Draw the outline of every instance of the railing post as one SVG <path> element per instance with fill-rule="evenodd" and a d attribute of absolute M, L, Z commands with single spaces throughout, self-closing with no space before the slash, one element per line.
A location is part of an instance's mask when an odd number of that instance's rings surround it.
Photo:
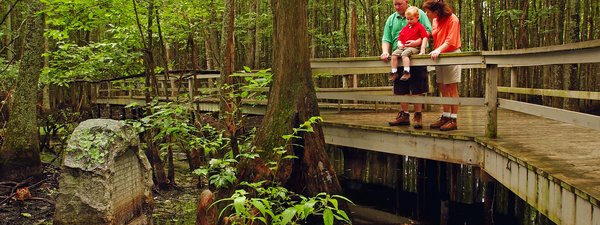
<path fill-rule="evenodd" d="M 490 64 L 486 64 L 486 76 L 485 99 L 485 104 L 487 108 L 487 121 L 485 135 L 489 138 L 497 138 L 497 117 L 498 97 L 497 93 L 498 91 L 497 87 L 498 79 L 498 65 Z"/>
<path fill-rule="evenodd" d="M 108 83 L 107 88 L 107 95 L 108 99 L 111 99 L 112 97 L 112 82 L 110 81 L 106 82 Z"/>
<path fill-rule="evenodd" d="M 189 89 L 188 87 L 189 91 L 189 97 L 192 101 L 194 98 L 194 90 L 196 86 L 196 74 L 195 74 L 191 76 L 191 79 L 189 79 L 188 83 Z"/>
<path fill-rule="evenodd" d="M 511 74 L 510 79 L 510 87 L 513 88 L 517 87 L 517 68 L 515 67 L 511 67 L 510 70 Z M 512 93 L 510 95 L 511 100 L 516 100 L 516 94 Z"/>
<path fill-rule="evenodd" d="M 96 103 L 97 101 L 97 99 L 101 97 L 100 94 L 101 83 L 93 83 L 92 86 L 93 84 L 92 88 L 93 86 L 92 92 L 93 90 L 95 97 L 94 95 L 93 102 Z"/>
<path fill-rule="evenodd" d="M 130 99 L 134 99 L 133 98 L 134 95 L 133 95 L 135 88 L 136 90 L 135 83 L 133 81 L 129 81 L 127 85 L 126 86 L 131 88 L 128 91 L 128 95 Z"/>
<path fill-rule="evenodd" d="M 166 89 L 170 92 L 166 94 L 169 95 L 169 94 L 173 97 L 175 98 L 179 93 L 177 93 L 176 84 L 175 80 L 176 78 L 172 77 L 174 78 L 168 77 L 170 78 L 169 80 L 170 84 L 170 88 Z"/>
<path fill-rule="evenodd" d="M 342 87 L 345 88 L 349 88 L 348 85 L 348 79 L 349 75 L 343 75 L 342 78 Z"/>

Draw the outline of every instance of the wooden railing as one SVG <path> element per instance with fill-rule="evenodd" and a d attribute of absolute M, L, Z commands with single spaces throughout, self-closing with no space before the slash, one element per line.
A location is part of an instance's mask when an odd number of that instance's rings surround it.
<path fill-rule="evenodd" d="M 515 68 L 536 66 L 593 63 L 600 63 L 600 40 L 594 40 L 580 43 L 516 50 L 454 53 L 450 54 L 442 54 L 438 61 L 433 61 L 426 55 L 413 56 L 410 63 L 416 66 L 461 65 L 468 68 L 485 68 L 485 93 L 484 98 L 458 98 L 395 96 L 378 96 L 359 94 L 341 95 L 337 93 L 319 93 L 320 98 L 349 100 L 354 99 L 376 101 L 401 102 L 435 104 L 482 105 L 487 107 L 487 114 L 486 137 L 497 137 L 497 108 L 499 107 L 570 123 L 581 126 L 600 130 L 600 117 L 593 115 L 506 99 L 498 98 L 498 93 L 529 94 L 538 94 L 549 96 L 595 100 L 600 100 L 600 92 L 594 92 L 574 90 L 557 90 L 520 88 L 516 87 L 518 77 Z M 341 58 L 313 59 L 311 65 L 314 74 L 324 74 L 337 75 L 385 73 L 389 71 L 389 64 L 381 61 L 376 57 L 364 57 L 360 58 Z M 511 69 L 511 87 L 498 87 L 499 68 L 506 68 Z M 362 92 L 362 88 L 349 88 L 349 91 Z M 591 73 L 590 76 L 598 76 Z"/>
<path fill-rule="evenodd" d="M 464 97 L 456 98 L 413 96 L 394 96 L 391 92 L 391 87 L 357 87 L 356 74 L 378 74 L 387 73 L 390 67 L 388 63 L 380 61 L 378 57 L 338 58 L 324 58 L 311 60 L 311 66 L 314 75 L 343 75 L 343 88 L 318 88 L 317 95 L 319 99 L 348 100 L 371 102 L 396 103 L 400 102 L 434 104 L 444 104 L 485 106 L 487 110 L 486 136 L 492 138 L 497 137 L 497 111 L 499 107 L 570 123 L 589 128 L 600 130 L 600 116 L 593 115 L 506 99 L 499 98 L 497 93 L 524 94 L 550 96 L 591 100 L 600 100 L 600 92 L 595 92 L 576 90 L 561 90 L 522 88 L 516 86 L 518 77 L 516 68 L 549 65 L 600 63 L 600 40 L 570 44 L 517 50 L 499 51 L 469 52 L 446 54 L 442 54 L 437 61 L 433 61 L 426 55 L 413 56 L 411 60 L 412 65 L 419 66 L 460 65 L 464 68 L 478 68 L 485 69 L 485 93 L 483 98 Z M 192 98 L 200 96 L 206 98 L 217 93 L 216 81 L 219 77 L 218 73 L 208 74 L 195 74 L 191 73 L 173 76 L 168 80 L 159 77 L 158 90 L 162 100 L 172 99 L 179 94 L 186 93 Z M 134 99 L 143 100 L 141 89 L 142 81 L 124 79 L 119 81 L 103 82 L 96 83 L 94 99 L 111 99 L 115 102 L 121 100 L 125 103 Z M 500 69 L 511 69 L 511 87 L 498 87 L 498 80 L 500 76 Z M 348 87 L 347 76 L 355 76 L 352 87 Z M 114 84 L 130 84 L 131 88 L 114 88 Z M 593 74 L 589 76 L 599 76 Z"/>

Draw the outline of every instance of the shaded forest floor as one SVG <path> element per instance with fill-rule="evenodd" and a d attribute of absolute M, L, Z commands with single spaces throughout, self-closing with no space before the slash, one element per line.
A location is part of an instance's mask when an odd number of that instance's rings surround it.
<path fill-rule="evenodd" d="M 49 153 L 42 153 L 43 167 L 43 175 L 38 178 L 33 178 L 19 182 L 6 182 L 0 181 L 0 225 L 49 225 L 53 223 L 54 209 L 58 191 L 58 181 L 61 172 L 59 160 L 55 160 L 56 156 Z M 201 190 L 197 188 L 198 177 L 192 174 L 183 153 L 174 155 L 175 173 L 175 187 L 168 191 L 159 191 L 155 189 L 153 193 L 155 204 L 152 217 L 155 225 L 186 225 L 195 224 L 195 211 L 197 200 Z M 380 211 L 374 211 L 367 208 L 357 208 L 352 209 L 354 216 L 354 225 L 417 224 L 413 221 L 402 219 L 392 214 L 387 214 Z M 245 129 L 249 130 L 260 125 L 262 117 L 248 117 L 245 124 Z M 21 201 L 15 192 L 20 189 L 27 187 L 30 195 Z M 206 122 L 215 118 L 202 118 Z"/>
<path fill-rule="evenodd" d="M 43 165 L 43 175 L 37 178 L 32 178 L 19 182 L 12 182 L 0 181 L 0 219 L 0 225 L 27 224 L 52 224 L 52 219 L 54 212 L 55 201 L 57 193 L 58 183 L 58 179 L 60 175 L 60 168 L 54 165 L 45 163 Z"/>
<path fill-rule="evenodd" d="M 20 182 L 10 182 L 0 181 L 0 221 L 0 225 L 39 225 L 52 224 L 56 199 L 58 192 L 58 180 L 61 171 L 59 167 L 55 165 L 44 163 L 44 174 L 39 178 L 30 179 Z M 177 160 L 176 165 L 176 180 L 177 186 L 171 190 L 167 191 L 154 191 L 155 207 L 153 211 L 153 221 L 157 224 L 195 224 L 195 204 L 200 191 L 196 188 L 197 178 L 190 173 L 185 161 Z M 27 197 L 23 200 L 18 200 L 17 194 L 17 190 L 22 188 L 27 188 L 31 197 Z"/>

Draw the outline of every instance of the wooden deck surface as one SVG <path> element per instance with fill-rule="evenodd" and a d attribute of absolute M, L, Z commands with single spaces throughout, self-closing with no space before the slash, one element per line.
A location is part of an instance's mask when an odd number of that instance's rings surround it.
<path fill-rule="evenodd" d="M 500 150 L 522 162 L 535 168 L 541 173 L 545 173 L 583 191 L 596 199 L 600 199 L 600 131 L 508 110 L 499 109 L 498 120 L 498 139 L 486 139 L 484 133 L 486 120 L 484 107 L 467 106 L 459 108 L 458 130 L 446 132 L 429 129 L 429 124 L 437 120 L 440 114 L 435 105 L 433 112 L 424 112 L 424 129 L 416 130 L 411 127 L 389 127 L 387 122 L 393 120 L 397 113 L 383 112 L 354 112 L 322 113 L 325 123 L 347 126 L 358 126 L 364 129 L 382 130 L 410 135 L 420 135 L 472 140 Z"/>

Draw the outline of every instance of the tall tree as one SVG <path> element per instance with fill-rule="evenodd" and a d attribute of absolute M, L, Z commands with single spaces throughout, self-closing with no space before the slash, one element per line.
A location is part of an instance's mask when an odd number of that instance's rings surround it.
<path fill-rule="evenodd" d="M 143 51 L 145 82 L 146 87 L 145 92 L 145 100 L 147 104 L 150 104 L 155 96 L 158 96 L 158 91 L 156 87 L 155 65 L 153 51 L 153 26 L 155 7 L 154 0 L 148 1 L 147 10 L 147 23 L 146 30 L 147 36 L 144 35 L 144 30 L 139 19 L 139 15 L 137 11 L 137 4 L 136 0 L 132 0 L 134 7 L 138 27 L 144 47 Z M 158 148 L 152 140 L 155 133 L 155 130 L 149 130 L 146 137 L 147 149 L 146 154 L 151 164 L 152 164 L 154 181 L 159 188 L 164 189 L 169 189 L 169 182 L 165 173 Z M 149 108 L 148 110 L 147 115 L 152 114 Z"/>
<path fill-rule="evenodd" d="M 253 19 L 253 22 L 251 22 L 250 28 L 247 35 L 248 35 L 247 47 L 246 54 L 246 60 L 245 65 L 252 68 L 255 66 L 256 43 L 257 29 L 258 10 L 259 0 L 251 0 L 250 3 L 251 3 L 250 8 L 252 11 L 253 9 L 251 18 Z"/>
<path fill-rule="evenodd" d="M 221 49 L 221 58 L 223 59 L 221 65 L 221 72 L 220 76 L 222 84 L 220 90 L 220 113 L 219 117 L 223 119 L 224 126 L 228 132 L 232 149 L 235 155 L 239 154 L 238 137 L 241 130 L 241 109 L 237 106 L 240 106 L 241 98 L 231 93 L 236 93 L 236 79 L 232 76 L 234 69 L 234 33 L 235 11 L 235 0 L 227 0 L 224 15 L 223 30 L 223 34 L 220 45 L 225 47 Z"/>
<path fill-rule="evenodd" d="M 319 115 L 316 95 L 313 83 L 309 59 L 310 53 L 309 49 L 307 15 L 307 0 L 272 0 L 271 4 L 273 12 L 273 83 L 270 89 L 267 110 L 263 122 L 256 136 L 254 142 L 264 158 L 277 160 L 280 156 L 271 150 L 286 143 L 281 136 L 292 133 L 293 129 L 313 117 Z M 274 175 L 276 180 L 298 193 L 311 196 L 321 192 L 336 193 L 341 190 L 334 169 L 329 163 L 325 149 L 323 131 L 320 123 L 313 126 L 314 132 L 304 132 L 299 134 L 300 138 L 294 145 L 286 146 L 287 153 L 299 157 L 293 161 L 285 160 Z M 243 178 L 256 177 L 257 173 L 247 172 L 249 170 L 241 170 Z M 255 168 L 261 168 L 257 161 L 253 161 Z M 266 174 L 258 174 L 258 177 L 270 175 L 268 170 Z"/>
<path fill-rule="evenodd" d="M 580 1 L 573 0 L 569 0 L 568 5 L 567 16 L 565 22 L 565 33 L 566 43 L 572 43 L 580 41 L 580 4 L 579 6 Z M 566 90 L 579 90 L 578 64 L 572 64 L 570 65 L 565 65 L 564 72 L 564 79 L 563 88 Z M 578 99 L 568 98 L 563 104 L 563 108 L 571 110 L 578 111 Z"/>
<path fill-rule="evenodd" d="M 16 86 L 14 90 L 10 114 L 10 118 L 7 126 L 5 140 L 0 150 L 0 180 L 19 180 L 31 176 L 39 175 L 42 171 L 39 147 L 39 131 L 37 125 L 36 105 L 37 101 L 38 85 L 39 76 L 44 62 L 42 57 L 43 49 L 43 31 L 44 23 L 42 15 L 37 13 L 42 10 L 42 4 L 37 0 L 28 0 L 23 2 L 26 7 L 28 17 L 26 21 L 24 54 L 20 64 L 19 77 L 16 82 Z"/>

